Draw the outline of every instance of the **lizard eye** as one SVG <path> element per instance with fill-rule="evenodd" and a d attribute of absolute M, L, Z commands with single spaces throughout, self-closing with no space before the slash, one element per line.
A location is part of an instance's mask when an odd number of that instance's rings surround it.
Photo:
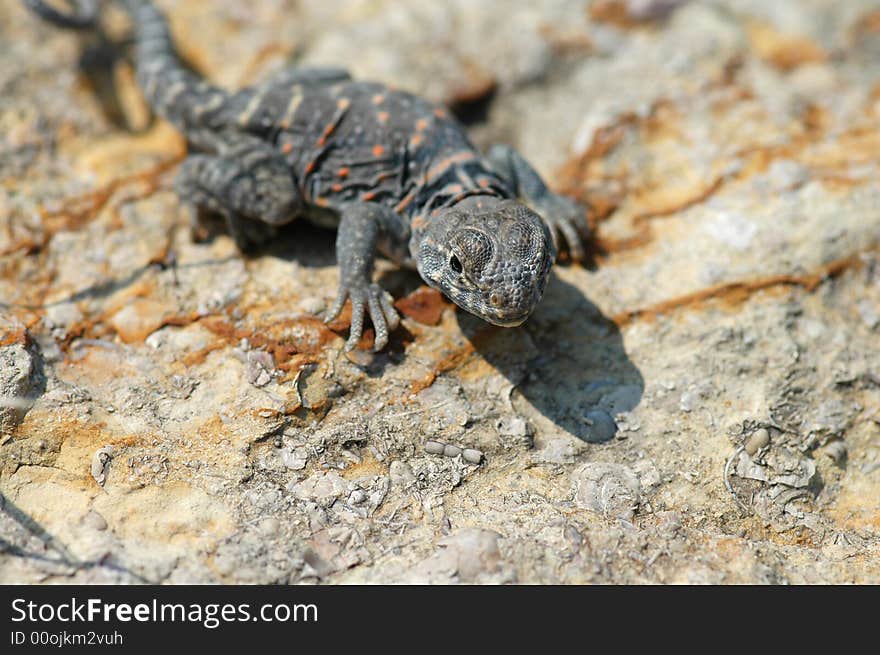
<path fill-rule="evenodd" d="M 463 269 L 462 265 L 460 261 L 456 255 L 452 255 L 449 261 L 450 268 L 456 273 L 458 274 L 462 273 Z"/>

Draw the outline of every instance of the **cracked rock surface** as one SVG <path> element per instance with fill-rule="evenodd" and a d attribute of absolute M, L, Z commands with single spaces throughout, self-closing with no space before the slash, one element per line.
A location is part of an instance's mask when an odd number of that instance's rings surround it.
<path fill-rule="evenodd" d="M 423 2 L 308 0 L 194 2 L 164 2 L 183 57 L 218 84 L 233 88 L 265 78 L 287 62 L 349 67 L 357 77 L 386 81 L 448 104 L 466 120 L 478 145 L 509 141 L 524 152 L 553 186 L 589 206 L 595 267 L 557 266 L 542 305 L 520 329 L 495 328 L 461 313 L 412 274 L 381 261 L 377 274 L 405 318 L 386 352 L 372 356 L 366 348 L 343 356 L 348 315 L 325 327 L 319 316 L 336 294 L 334 234 L 296 222 L 270 246 L 244 258 L 221 228 L 203 243 L 194 241 L 171 181 L 186 147 L 174 130 L 146 111 L 125 58 L 97 57 L 77 35 L 40 23 L 13 1 L 0 8 L 0 582 L 451 583 L 880 583 L 880 10 L 874 0 L 790 0 L 543 0 Z M 105 24 L 113 41 L 126 36 L 126 18 L 111 9 Z"/>

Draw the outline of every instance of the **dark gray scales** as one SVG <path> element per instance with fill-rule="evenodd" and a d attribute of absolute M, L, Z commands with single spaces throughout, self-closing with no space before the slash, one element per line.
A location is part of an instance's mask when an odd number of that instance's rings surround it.
<path fill-rule="evenodd" d="M 180 168 L 176 185 L 180 195 L 201 209 L 222 215 L 235 242 L 244 250 L 274 227 L 301 217 L 332 216 L 338 227 L 336 249 L 340 272 L 339 292 L 325 320 L 337 317 L 348 299 L 352 302 L 352 322 L 346 350 L 358 344 L 368 315 L 375 329 L 375 349 L 382 349 L 399 320 L 388 293 L 372 281 L 374 258 L 379 250 L 399 264 L 416 268 L 427 283 L 439 289 L 459 306 L 493 324 L 511 326 L 521 324 L 539 303 L 562 236 L 573 260 L 584 257 L 585 210 L 569 199 L 553 193 L 523 157 L 509 147 L 495 147 L 486 158 L 473 145 L 462 128 L 442 107 L 378 83 L 355 81 L 342 69 L 287 69 L 261 83 L 230 94 L 187 70 L 177 58 L 165 19 L 149 0 L 122 0 L 134 24 L 137 78 L 150 107 L 181 130 L 189 142 L 190 154 Z M 63 27 L 80 27 L 94 22 L 93 2 L 74 2 L 80 12 L 66 16 L 36 0 L 25 1 L 40 16 Z"/>

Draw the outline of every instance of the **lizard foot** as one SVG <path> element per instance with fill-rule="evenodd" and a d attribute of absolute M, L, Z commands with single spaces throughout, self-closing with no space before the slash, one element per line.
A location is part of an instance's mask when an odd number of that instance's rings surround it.
<path fill-rule="evenodd" d="M 350 334 L 344 348 L 346 352 L 353 350 L 357 345 L 363 334 L 364 314 L 368 312 L 375 329 L 374 351 L 380 351 L 388 344 L 389 331 L 397 328 L 400 321 L 399 316 L 392 304 L 390 295 L 375 282 L 369 285 L 349 287 L 341 285 L 336 299 L 326 316 L 325 323 L 329 323 L 338 317 L 345 303 L 346 299 L 350 298 L 352 303 L 352 314 L 350 330 Z"/>
<path fill-rule="evenodd" d="M 250 254 L 269 243 L 270 240 L 277 236 L 277 229 L 271 225 L 242 217 L 232 215 L 227 224 L 230 234 L 241 252 Z"/>
<path fill-rule="evenodd" d="M 554 239 L 554 244 L 559 252 L 560 239 L 564 239 L 567 251 L 571 259 L 576 262 L 584 262 L 586 255 L 584 241 L 588 239 L 588 226 L 585 218 L 586 212 L 584 208 L 573 200 L 563 196 L 555 196 L 551 206 L 544 217 Z"/>

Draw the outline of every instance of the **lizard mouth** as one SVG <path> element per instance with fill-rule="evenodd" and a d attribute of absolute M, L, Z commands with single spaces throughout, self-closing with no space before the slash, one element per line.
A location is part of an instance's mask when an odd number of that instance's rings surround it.
<path fill-rule="evenodd" d="M 529 313 L 522 315 L 518 315 L 510 317 L 496 316 L 487 315 L 482 317 L 486 322 L 502 327 L 517 327 L 524 323 L 531 313 Z"/>

